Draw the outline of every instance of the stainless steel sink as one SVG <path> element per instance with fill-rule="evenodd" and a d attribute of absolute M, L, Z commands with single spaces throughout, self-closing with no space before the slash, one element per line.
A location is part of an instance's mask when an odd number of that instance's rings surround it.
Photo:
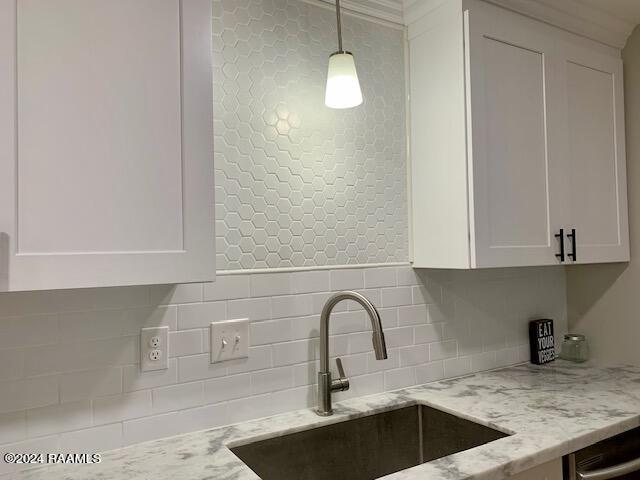
<path fill-rule="evenodd" d="M 330 425 L 236 447 L 231 450 L 263 480 L 370 480 L 502 438 L 507 434 L 429 407 L 416 405 Z"/>

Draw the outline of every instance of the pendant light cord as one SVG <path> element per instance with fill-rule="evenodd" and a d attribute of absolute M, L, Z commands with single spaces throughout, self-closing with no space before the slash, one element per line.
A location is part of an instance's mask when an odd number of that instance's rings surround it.
<path fill-rule="evenodd" d="M 338 43 L 338 52 L 343 53 L 342 33 L 340 5 L 340 0 L 335 0 L 336 6 L 337 27 Z"/>

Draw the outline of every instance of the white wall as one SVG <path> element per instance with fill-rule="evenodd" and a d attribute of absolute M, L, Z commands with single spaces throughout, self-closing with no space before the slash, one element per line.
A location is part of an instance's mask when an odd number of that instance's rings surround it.
<path fill-rule="evenodd" d="M 605 362 L 640 364 L 640 350 L 637 343 L 640 338 L 640 322 L 638 318 L 640 303 L 638 292 L 640 285 L 640 263 L 637 257 L 640 247 L 640 136 L 638 132 L 640 128 L 640 27 L 637 27 L 628 41 L 622 55 L 624 63 L 627 167 L 631 260 L 629 264 L 590 265 L 567 268 L 567 296 L 570 328 L 577 333 L 587 334 L 593 357 Z"/>

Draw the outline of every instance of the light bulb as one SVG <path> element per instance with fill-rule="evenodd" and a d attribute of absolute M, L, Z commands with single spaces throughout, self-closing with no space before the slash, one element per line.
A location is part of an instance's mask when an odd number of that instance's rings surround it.
<path fill-rule="evenodd" d="M 325 99 L 325 103 L 327 107 L 337 109 L 343 109 L 355 107 L 361 104 L 363 100 L 354 60 L 353 55 L 348 52 L 336 52 L 330 56 L 328 70 Z"/>

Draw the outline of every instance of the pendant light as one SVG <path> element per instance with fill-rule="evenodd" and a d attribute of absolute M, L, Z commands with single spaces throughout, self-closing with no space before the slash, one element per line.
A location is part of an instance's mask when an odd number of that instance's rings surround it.
<path fill-rule="evenodd" d="M 329 56 L 329 60 L 327 81 L 325 97 L 325 105 L 330 108 L 339 109 L 351 108 L 360 105 L 363 100 L 354 60 L 353 56 L 350 52 L 343 50 L 340 7 L 340 0 L 335 0 L 336 6 L 338 45 L 338 50 Z"/>

